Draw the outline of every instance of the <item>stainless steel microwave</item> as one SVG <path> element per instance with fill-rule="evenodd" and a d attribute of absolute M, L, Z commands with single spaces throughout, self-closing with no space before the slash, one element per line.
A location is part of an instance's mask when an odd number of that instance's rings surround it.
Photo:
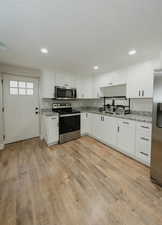
<path fill-rule="evenodd" d="M 74 88 L 70 88 L 55 86 L 55 98 L 60 99 L 75 99 L 77 96 L 77 90 Z"/>

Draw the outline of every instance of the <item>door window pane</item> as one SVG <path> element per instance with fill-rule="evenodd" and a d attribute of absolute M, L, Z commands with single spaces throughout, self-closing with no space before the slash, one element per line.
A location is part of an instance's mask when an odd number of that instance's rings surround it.
<path fill-rule="evenodd" d="M 18 95 L 18 88 L 10 88 L 10 95 Z"/>
<path fill-rule="evenodd" d="M 34 84 L 33 82 L 17 81 L 10 81 L 10 95 L 30 95 L 30 96 L 34 94 L 34 88 L 33 90 Z"/>
<path fill-rule="evenodd" d="M 19 88 L 19 95 L 25 95 L 26 93 L 26 89 L 25 88 L 23 89 L 24 88 Z"/>
<path fill-rule="evenodd" d="M 33 89 L 27 89 L 27 95 L 33 95 Z"/>
<path fill-rule="evenodd" d="M 18 83 L 17 81 L 10 81 L 10 87 L 17 87 Z"/>
<path fill-rule="evenodd" d="M 25 82 L 23 82 L 19 81 L 19 88 L 25 88 Z"/>
<path fill-rule="evenodd" d="M 33 89 L 33 83 L 31 82 L 27 82 L 27 88 L 29 88 Z"/>

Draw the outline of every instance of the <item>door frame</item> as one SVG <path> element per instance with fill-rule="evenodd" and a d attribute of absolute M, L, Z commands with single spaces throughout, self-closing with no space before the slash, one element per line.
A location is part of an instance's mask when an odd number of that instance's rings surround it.
<path fill-rule="evenodd" d="M 3 83 L 5 76 L 5 75 L 14 76 L 20 77 L 21 79 L 21 77 L 34 79 L 38 80 L 38 98 L 39 114 L 38 124 L 39 128 L 38 126 L 39 132 L 39 136 L 38 136 L 40 139 L 41 131 L 41 115 L 40 110 L 41 112 L 40 105 L 40 77 L 36 77 L 32 76 L 24 75 L 23 74 L 21 75 L 14 73 L 3 72 L 1 73 L 0 74 L 0 80 L 2 80 L 2 122 L 3 126 L 2 128 L 3 132 L 2 130 L 3 134 L 3 148 L 5 148 L 5 143 L 6 145 L 5 140 L 5 117 L 3 108 L 4 108 L 4 82 Z M 22 139 L 21 141 L 23 141 Z"/>
<path fill-rule="evenodd" d="M 3 109 L 4 105 L 3 98 L 3 76 L 1 72 L 0 74 L 0 87 L 1 85 L 0 90 L 0 95 L 1 93 L 0 98 L 1 98 L 0 101 L 1 102 L 0 111 L 1 112 L 0 115 L 1 118 L 0 119 L 2 123 L 2 126 L 0 135 L 2 135 L 0 139 L 1 140 L 0 143 L 0 150 L 4 149 L 4 116 Z"/>

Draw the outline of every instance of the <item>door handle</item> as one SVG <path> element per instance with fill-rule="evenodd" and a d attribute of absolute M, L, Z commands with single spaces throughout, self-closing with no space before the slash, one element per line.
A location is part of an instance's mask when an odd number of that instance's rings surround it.
<path fill-rule="evenodd" d="M 120 127 L 118 125 L 117 130 L 119 134 L 120 131 Z"/>

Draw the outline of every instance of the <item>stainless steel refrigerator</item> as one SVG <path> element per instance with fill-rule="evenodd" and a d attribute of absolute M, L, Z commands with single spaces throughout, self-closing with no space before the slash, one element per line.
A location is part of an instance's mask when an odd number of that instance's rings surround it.
<path fill-rule="evenodd" d="M 152 134 L 152 142 L 151 161 L 151 178 L 153 182 L 162 186 L 162 70 L 160 70 L 154 72 L 154 81 L 153 100 L 153 115 Z"/>

